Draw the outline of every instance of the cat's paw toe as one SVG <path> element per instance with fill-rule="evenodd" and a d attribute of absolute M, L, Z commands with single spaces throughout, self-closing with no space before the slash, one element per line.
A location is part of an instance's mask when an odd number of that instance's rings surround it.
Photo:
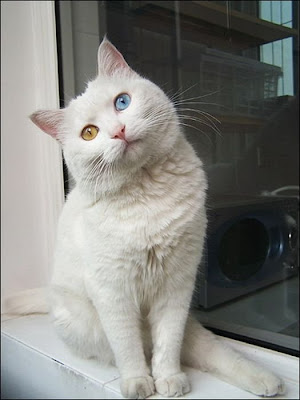
<path fill-rule="evenodd" d="M 262 381 L 263 389 L 261 394 L 260 395 L 265 397 L 269 397 L 274 396 L 278 394 L 284 394 L 285 390 L 285 386 L 282 380 L 273 375 L 270 374 L 270 375 L 263 378 Z"/>
<path fill-rule="evenodd" d="M 158 378 L 155 382 L 155 387 L 157 392 L 165 397 L 177 397 L 189 392 L 190 390 L 190 385 L 188 380 L 186 374 L 182 373 L 178 373 L 180 374 L 173 375 L 166 378 Z"/>
<path fill-rule="evenodd" d="M 154 384 L 152 376 L 140 376 L 142 377 L 137 377 L 122 379 L 121 384 L 121 390 L 123 397 L 131 399 L 144 399 L 154 394 L 155 392 Z"/>
<path fill-rule="evenodd" d="M 275 396 L 278 394 L 284 394 L 285 392 L 285 386 L 283 381 L 271 373 L 269 372 L 264 372 L 257 377 L 253 383 L 251 391 L 257 395 L 264 397 L 270 397 Z"/>

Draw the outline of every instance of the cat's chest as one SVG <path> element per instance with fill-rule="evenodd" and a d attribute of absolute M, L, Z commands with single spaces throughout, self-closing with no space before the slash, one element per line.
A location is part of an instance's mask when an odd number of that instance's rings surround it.
<path fill-rule="evenodd" d="M 183 175 L 178 178 L 174 175 L 159 176 L 159 181 L 148 185 L 133 185 L 130 193 L 123 193 L 113 199 L 103 199 L 92 206 L 82 209 L 81 218 L 82 245 L 83 257 L 87 265 L 94 265 L 101 269 L 109 268 L 132 271 L 138 275 L 139 271 L 146 272 L 148 277 L 158 276 L 161 272 L 162 268 L 166 271 L 171 264 L 170 260 L 174 251 L 186 233 L 197 220 L 196 216 L 203 205 L 203 195 L 199 187 L 197 172 L 196 170 L 192 180 Z"/>
<path fill-rule="evenodd" d="M 170 205 L 164 204 L 160 204 L 159 201 L 146 203 L 144 202 L 124 206 L 114 205 L 104 202 L 97 205 L 94 210 L 89 210 L 84 213 L 83 224 L 88 236 L 92 235 L 97 242 L 99 247 L 104 247 L 118 252 L 118 249 L 123 252 L 140 251 L 157 248 L 157 252 L 163 247 L 164 243 L 167 245 L 166 236 L 173 237 L 176 235 L 176 230 L 172 229 L 172 223 L 176 216 L 176 211 Z"/>
<path fill-rule="evenodd" d="M 154 297 L 164 281 L 171 267 L 168 259 L 178 240 L 178 229 L 172 223 L 174 212 L 161 206 L 155 205 L 136 204 L 123 208 L 115 207 L 104 203 L 96 208 L 93 213 L 89 212 L 85 214 L 84 222 L 84 230 L 89 238 L 93 236 L 89 244 L 89 251 L 84 257 L 88 269 L 94 268 L 97 272 L 97 276 L 105 277 L 109 271 L 110 275 L 118 276 L 120 281 L 129 283 L 130 293 L 134 287 L 135 293 L 141 304 L 148 304 L 150 299 Z"/>

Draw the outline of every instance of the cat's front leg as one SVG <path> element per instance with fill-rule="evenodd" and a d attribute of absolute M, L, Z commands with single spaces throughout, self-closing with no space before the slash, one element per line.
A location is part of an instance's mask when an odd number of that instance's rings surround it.
<path fill-rule="evenodd" d="M 151 326 L 153 346 L 152 369 L 152 373 L 155 383 L 156 391 L 160 394 L 166 397 L 177 397 L 189 392 L 190 388 L 189 382 L 185 374 L 181 371 L 180 362 L 180 355 L 186 320 L 188 312 L 188 308 L 190 295 L 190 289 L 185 292 L 183 291 L 179 294 L 169 292 L 167 296 L 163 295 L 156 299 L 149 315 Z"/>
<path fill-rule="evenodd" d="M 146 398 L 155 393 L 153 380 L 148 366 L 146 362 L 141 335 L 140 322 L 140 316 L 134 304 L 117 288 L 105 289 L 100 293 L 95 282 L 89 283 L 89 292 L 91 295 L 93 303 L 99 315 L 104 330 L 115 357 L 116 363 L 121 376 L 121 390 L 122 394 L 125 398 L 140 399 Z"/>

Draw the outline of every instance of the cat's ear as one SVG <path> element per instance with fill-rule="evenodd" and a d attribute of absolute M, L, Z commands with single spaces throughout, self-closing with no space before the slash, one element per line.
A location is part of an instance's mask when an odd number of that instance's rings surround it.
<path fill-rule="evenodd" d="M 110 41 L 105 37 L 99 47 L 98 52 L 98 74 L 101 75 L 111 76 L 117 72 L 121 73 L 132 74 L 136 74 L 129 66 L 122 55 Z"/>
<path fill-rule="evenodd" d="M 59 141 L 59 136 L 61 129 L 62 124 L 64 117 L 64 109 L 58 110 L 40 110 L 33 113 L 30 117 L 33 123 L 46 133 Z"/>

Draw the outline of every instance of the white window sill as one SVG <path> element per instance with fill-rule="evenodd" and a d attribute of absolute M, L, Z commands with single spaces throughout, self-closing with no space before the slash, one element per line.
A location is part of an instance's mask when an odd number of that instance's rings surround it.
<path fill-rule="evenodd" d="M 95 360 L 83 360 L 73 355 L 57 336 L 48 316 L 36 315 L 9 319 L 2 318 L 1 340 L 2 390 L 1 398 L 12 399 L 77 399 L 81 398 L 90 399 L 122 398 L 119 388 L 120 382 L 118 371 L 115 367 L 103 367 Z M 277 398 L 290 399 L 299 399 L 299 359 L 294 357 L 233 340 L 224 338 L 232 346 L 271 370 L 285 380 L 287 391 L 285 395 Z M 193 390 L 182 398 L 189 399 L 254 399 L 258 397 L 219 380 L 211 375 L 192 369 L 184 368 L 190 379 Z M 156 395 L 150 398 L 157 399 L 162 397 Z"/>

